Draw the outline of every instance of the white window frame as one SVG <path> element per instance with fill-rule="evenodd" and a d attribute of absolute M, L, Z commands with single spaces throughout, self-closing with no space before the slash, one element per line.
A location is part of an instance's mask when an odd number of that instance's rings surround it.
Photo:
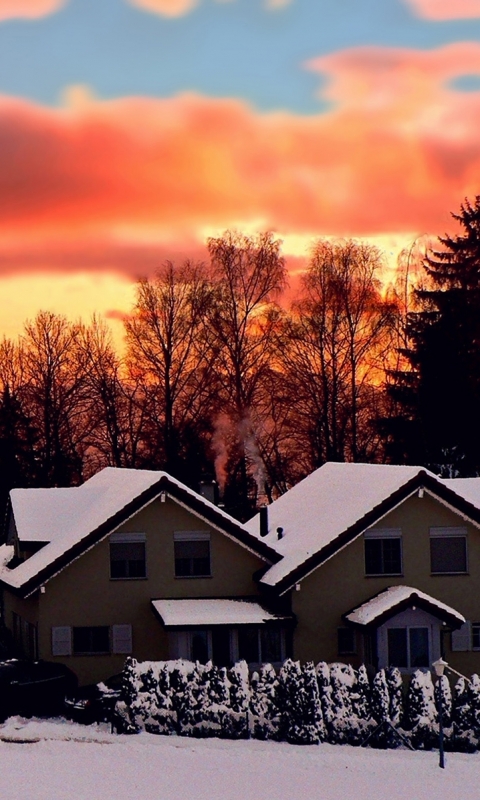
<path fill-rule="evenodd" d="M 430 527 L 429 532 L 429 537 L 430 541 L 436 538 L 447 538 L 451 539 L 458 538 L 463 538 L 465 541 L 465 570 L 457 571 L 432 571 L 431 555 L 430 556 L 430 563 L 431 575 L 435 576 L 448 575 L 466 575 L 469 571 L 469 563 L 468 532 L 466 527 L 454 526 L 450 527 Z"/>
<path fill-rule="evenodd" d="M 374 573 L 367 572 L 365 546 L 364 549 L 364 563 L 365 577 L 403 576 L 403 547 L 402 528 L 386 528 L 384 529 L 373 529 L 365 531 L 364 535 L 364 540 L 375 540 L 398 539 L 400 542 L 400 572 L 386 572 Z"/>

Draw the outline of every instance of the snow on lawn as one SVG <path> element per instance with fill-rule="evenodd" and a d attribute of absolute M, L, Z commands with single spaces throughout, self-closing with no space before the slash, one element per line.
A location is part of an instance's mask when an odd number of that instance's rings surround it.
<path fill-rule="evenodd" d="M 299 747 L 281 743 L 253 741 L 198 740 L 142 734 L 128 737 L 111 734 L 106 725 L 85 727 L 61 720 L 25 720 L 15 717 L 0 726 L 0 797 L 4 800 L 162 800 L 263 800 L 296 800 L 300 798 L 317 798 L 321 800 L 434 800 L 441 796 L 462 800 L 477 800 L 480 796 L 479 780 L 480 754 L 447 754 L 446 770 L 438 769 L 438 752 L 385 751 L 328 745 Z"/>

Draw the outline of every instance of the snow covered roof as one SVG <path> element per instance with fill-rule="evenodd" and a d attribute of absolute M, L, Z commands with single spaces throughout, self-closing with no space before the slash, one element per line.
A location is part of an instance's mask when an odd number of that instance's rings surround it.
<path fill-rule="evenodd" d="M 465 623 L 465 619 L 462 614 L 446 604 L 419 590 L 409 586 L 399 585 L 390 587 L 354 609 L 345 615 L 344 619 L 350 623 L 365 626 L 374 624 L 378 625 L 400 611 L 415 604 L 423 608 L 439 618 L 443 619 L 457 627 Z"/>
<path fill-rule="evenodd" d="M 165 627 L 176 627 L 199 626 L 263 624 L 274 620 L 289 619 L 290 617 L 274 614 L 266 610 L 257 602 L 248 600 L 226 599 L 164 599 L 152 601 L 152 606 L 161 619 Z"/>
<path fill-rule="evenodd" d="M 225 512 L 165 472 L 129 469 L 106 468 L 78 487 L 66 489 L 16 489 L 11 491 L 11 502 L 19 541 L 49 542 L 13 570 L 4 567 L 0 572 L 0 581 L 14 589 L 34 589 L 83 552 L 117 527 L 140 508 L 164 491 L 218 528 L 230 535 L 268 561 L 279 557 L 264 543 L 258 543 L 242 525 Z"/>
<path fill-rule="evenodd" d="M 268 507 L 269 533 L 263 540 L 283 556 L 282 560 L 269 569 L 262 579 L 263 584 L 271 586 L 277 585 L 311 557 L 319 552 L 419 474 L 426 472 L 420 467 L 397 466 L 328 462 L 275 501 Z M 252 535 L 259 537 L 259 514 L 245 525 Z M 283 528 L 283 536 L 278 540 L 277 527 Z"/>
<path fill-rule="evenodd" d="M 262 539 L 282 556 L 281 560 L 271 566 L 260 581 L 263 585 L 285 591 L 317 566 L 355 538 L 422 485 L 448 499 L 449 503 L 460 508 L 467 515 L 473 513 L 480 523 L 480 479 L 460 479 L 442 480 L 424 467 L 330 462 L 318 469 L 268 506 L 268 534 Z M 259 514 L 245 524 L 251 535 L 260 538 Z M 277 528 L 282 528 L 282 538 L 278 538 Z"/>

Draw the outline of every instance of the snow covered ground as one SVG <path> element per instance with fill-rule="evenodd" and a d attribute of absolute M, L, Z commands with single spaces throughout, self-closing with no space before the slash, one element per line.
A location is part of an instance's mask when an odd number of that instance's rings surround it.
<path fill-rule="evenodd" d="M 206 800 L 304 800 L 436 800 L 440 797 L 462 800 L 480 800 L 480 754 L 447 754 L 447 769 L 439 770 L 437 752 L 386 751 L 327 745 L 299 747 L 281 743 L 251 741 L 197 740 L 141 734 L 129 737 L 112 735 L 106 725 L 85 727 L 62 720 L 40 721 L 17 718 L 0 725 L 0 797 L 4 800 Z"/>

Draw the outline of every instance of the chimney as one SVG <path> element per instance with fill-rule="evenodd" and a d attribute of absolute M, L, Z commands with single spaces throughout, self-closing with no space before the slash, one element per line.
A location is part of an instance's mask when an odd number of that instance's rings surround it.
<path fill-rule="evenodd" d="M 218 506 L 218 486 L 215 480 L 207 478 L 201 480 L 199 484 L 199 491 L 200 495 L 213 504 Z"/>
<path fill-rule="evenodd" d="M 268 533 L 268 506 L 265 505 L 260 508 L 260 536 L 265 537 Z"/>

